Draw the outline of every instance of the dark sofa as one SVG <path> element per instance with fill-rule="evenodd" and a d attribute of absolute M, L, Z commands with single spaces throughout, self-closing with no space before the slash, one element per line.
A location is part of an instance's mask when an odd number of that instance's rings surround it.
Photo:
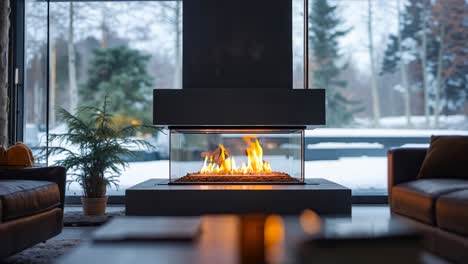
<path fill-rule="evenodd" d="M 454 262 L 463 263 L 468 263 L 468 180 L 451 178 L 417 179 L 419 170 L 424 160 L 427 149 L 423 148 L 395 148 L 388 151 L 388 182 L 389 202 L 392 213 L 400 216 L 404 216 L 407 220 L 423 230 L 426 236 L 425 243 L 427 249 Z"/>
<path fill-rule="evenodd" d="M 15 168 L 8 168 L 2 167 L 0 170 L 0 260 L 41 242 L 45 241 L 59 234 L 62 229 L 62 223 L 65 192 L 66 170 L 62 167 L 26 168 L 21 169 Z"/>

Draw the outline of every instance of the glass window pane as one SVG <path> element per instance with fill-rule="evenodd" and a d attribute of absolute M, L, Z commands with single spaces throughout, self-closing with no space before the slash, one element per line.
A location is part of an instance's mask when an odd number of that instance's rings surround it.
<path fill-rule="evenodd" d="M 25 3 L 25 39 L 24 100 L 24 132 L 23 139 L 34 151 L 37 154 L 41 147 L 45 146 L 46 142 L 47 101 L 47 2 L 36 0 L 27 0 Z"/>
<path fill-rule="evenodd" d="M 292 15 L 293 23 L 292 21 L 293 29 L 293 34 L 292 38 L 293 52 L 292 57 L 293 55 L 293 88 L 304 88 L 304 27 L 304 0 L 292 0 Z"/>
<path fill-rule="evenodd" d="M 67 126 L 61 119 L 56 109 L 60 107 L 75 114 L 77 108 L 84 106 L 102 106 L 106 97 L 109 101 L 108 109 L 116 115 L 115 122 L 120 127 L 132 124 L 152 124 L 152 97 L 153 89 L 164 88 L 182 88 L 182 1 L 66 1 L 50 3 L 50 132 L 52 134 L 66 132 Z M 125 157 L 130 166 L 122 172 L 119 189 L 108 189 L 108 195 L 123 195 L 126 188 L 150 178 L 168 178 L 168 135 L 160 132 L 148 133 L 137 132 L 132 136 L 145 140 L 155 146 L 149 149 L 132 148 L 133 156 Z M 81 195 L 81 190 L 78 184 L 74 183 L 70 187 L 69 194 Z M 48 160 L 52 164 L 62 156 L 53 156 Z M 78 151 L 77 146 L 68 145 L 71 150 Z"/>
<path fill-rule="evenodd" d="M 387 181 L 386 152 L 389 148 L 406 145 L 426 146 L 431 134 L 468 134 L 468 113 L 465 45 L 467 41 L 466 12 L 464 0 L 441 1 L 417 0 L 309 0 L 309 73 L 309 88 L 325 88 L 327 92 L 327 127 L 305 132 L 305 176 L 327 178 L 352 188 L 355 194 L 385 194 Z M 26 0 L 25 107 L 25 142 L 36 148 L 46 143 L 47 98 L 50 104 L 49 121 L 50 133 L 61 133 L 67 130 L 54 109 L 61 107 L 72 112 L 79 106 L 100 106 L 107 95 L 111 102 L 111 110 L 117 114 L 119 125 L 135 123 L 151 123 L 152 89 L 163 88 L 182 88 L 182 1 L 67 1 L 50 3 L 50 43 L 47 52 L 47 3 L 39 0 Z M 137 157 L 129 157 L 130 165 L 123 173 L 120 179 L 121 187 L 118 191 L 110 190 L 109 194 L 123 194 L 124 189 L 148 178 L 168 178 L 169 164 L 168 132 L 150 134 L 138 133 L 134 135 L 156 145 L 152 150 L 133 150 Z M 293 88 L 302 88 L 304 71 L 303 32 L 303 0 L 293 0 Z M 79 187 L 72 185 L 72 193 L 81 194 Z M 47 96 L 47 73 L 49 75 L 49 99 Z M 51 157 L 51 163 L 61 157 Z M 50 62 L 47 72 L 47 58 Z"/>
<path fill-rule="evenodd" d="M 325 88 L 327 95 L 327 127 L 306 132 L 306 175 L 313 177 L 319 176 L 330 179 L 352 188 L 355 194 L 385 194 L 387 186 L 387 170 L 386 153 L 389 148 L 407 145 L 427 146 L 431 134 L 467 134 L 468 124 L 468 92 L 465 48 L 467 39 L 466 6 L 465 0 L 443 1 L 411 0 L 310 0 L 309 20 L 310 24 L 309 35 L 309 72 L 311 88 Z"/>

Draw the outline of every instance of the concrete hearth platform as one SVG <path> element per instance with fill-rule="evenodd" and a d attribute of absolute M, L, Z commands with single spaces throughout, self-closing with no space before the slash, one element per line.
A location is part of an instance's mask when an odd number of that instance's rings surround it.
<path fill-rule="evenodd" d="M 351 190 L 345 187 L 324 179 L 316 178 L 306 180 L 306 184 L 300 185 L 184 185 L 170 185 L 167 180 L 159 179 L 151 179 L 127 189 L 125 199 L 127 215 L 142 216 L 192 216 L 206 214 L 230 214 L 257 213 L 296 214 L 301 212 L 305 209 L 311 209 L 322 215 L 351 215 Z"/>

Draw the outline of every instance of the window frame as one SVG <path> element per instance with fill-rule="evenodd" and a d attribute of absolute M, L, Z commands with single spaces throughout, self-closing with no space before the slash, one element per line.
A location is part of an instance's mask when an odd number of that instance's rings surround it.
<path fill-rule="evenodd" d="M 24 104 L 23 100 L 24 96 L 24 52 L 25 6 L 25 0 L 12 0 L 11 4 L 9 42 L 9 71 L 8 75 L 9 79 L 8 95 L 10 99 L 9 104 L 8 123 L 9 143 L 12 144 L 23 139 L 23 122 Z"/>

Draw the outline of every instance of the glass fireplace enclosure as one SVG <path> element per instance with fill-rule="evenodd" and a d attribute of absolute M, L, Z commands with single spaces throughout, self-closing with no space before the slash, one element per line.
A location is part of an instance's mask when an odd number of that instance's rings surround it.
<path fill-rule="evenodd" d="M 304 184 L 304 128 L 258 129 L 184 129 L 172 128 L 170 132 L 170 184 L 221 184 L 225 183 L 234 184 L 260 184 L 264 183 L 273 184 Z"/>

